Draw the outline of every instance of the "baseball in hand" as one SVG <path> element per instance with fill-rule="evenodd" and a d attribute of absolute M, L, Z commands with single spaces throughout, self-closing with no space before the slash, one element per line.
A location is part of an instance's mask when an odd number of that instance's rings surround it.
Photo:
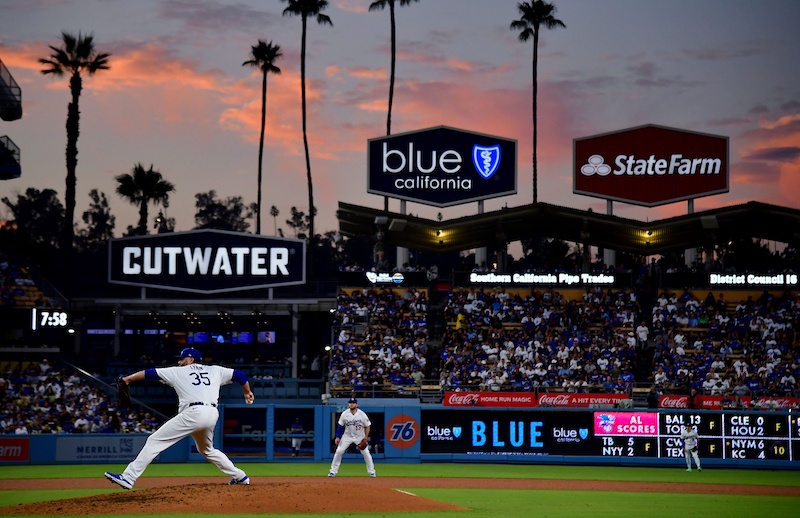
<path fill-rule="evenodd" d="M 253 394 L 247 394 L 244 399 L 246 404 L 251 405 L 255 402 L 254 401 L 255 398 Z"/>

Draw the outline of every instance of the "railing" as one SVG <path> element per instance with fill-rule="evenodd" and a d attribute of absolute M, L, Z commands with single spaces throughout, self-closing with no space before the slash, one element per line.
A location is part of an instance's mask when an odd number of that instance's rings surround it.
<path fill-rule="evenodd" d="M 21 93 L 21 89 L 0 59 L 0 119 L 7 121 L 13 121 L 21 118 L 22 114 Z"/>

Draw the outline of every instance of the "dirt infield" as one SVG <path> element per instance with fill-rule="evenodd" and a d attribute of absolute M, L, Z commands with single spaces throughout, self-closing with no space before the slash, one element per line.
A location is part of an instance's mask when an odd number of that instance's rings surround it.
<path fill-rule="evenodd" d="M 179 486 L 173 478 L 150 478 L 142 477 L 133 491 L 120 490 L 110 494 L 1 508 L 0 514 L 84 515 L 107 514 L 112 507 L 114 514 L 172 514 L 176 513 L 229 514 L 269 514 L 359 512 L 394 512 L 459 510 L 463 508 L 420 497 L 396 488 L 442 488 L 564 490 L 727 494 L 800 497 L 800 487 L 635 482 L 516 479 L 432 478 L 385 477 L 376 479 L 345 477 L 334 478 L 306 477 L 266 478 L 255 479 L 250 486 L 228 486 L 217 477 L 182 478 Z M 6 480 L 0 481 L 0 490 L 45 489 L 108 489 L 114 485 L 103 479 Z M 359 494 L 358 499 L 348 498 L 347 493 Z"/>

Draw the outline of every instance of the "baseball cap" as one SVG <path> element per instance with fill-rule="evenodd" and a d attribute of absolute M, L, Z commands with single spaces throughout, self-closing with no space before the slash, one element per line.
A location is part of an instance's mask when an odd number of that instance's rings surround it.
<path fill-rule="evenodd" d="M 183 358 L 190 357 L 196 360 L 201 360 L 202 358 L 200 351 L 195 348 L 190 347 L 188 348 L 184 348 L 180 353 L 178 357 Z"/>
<path fill-rule="evenodd" d="M 348 402 L 349 403 L 355 403 L 357 404 L 358 402 L 356 398 L 350 398 Z"/>

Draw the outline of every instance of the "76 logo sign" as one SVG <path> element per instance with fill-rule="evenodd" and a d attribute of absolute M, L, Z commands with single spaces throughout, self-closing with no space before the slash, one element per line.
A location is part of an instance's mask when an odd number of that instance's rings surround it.
<path fill-rule="evenodd" d="M 400 449 L 406 449 L 412 447 L 418 442 L 420 435 L 420 430 L 419 425 L 414 418 L 405 414 L 399 414 L 390 419 L 385 428 L 385 436 L 392 447 Z"/>

